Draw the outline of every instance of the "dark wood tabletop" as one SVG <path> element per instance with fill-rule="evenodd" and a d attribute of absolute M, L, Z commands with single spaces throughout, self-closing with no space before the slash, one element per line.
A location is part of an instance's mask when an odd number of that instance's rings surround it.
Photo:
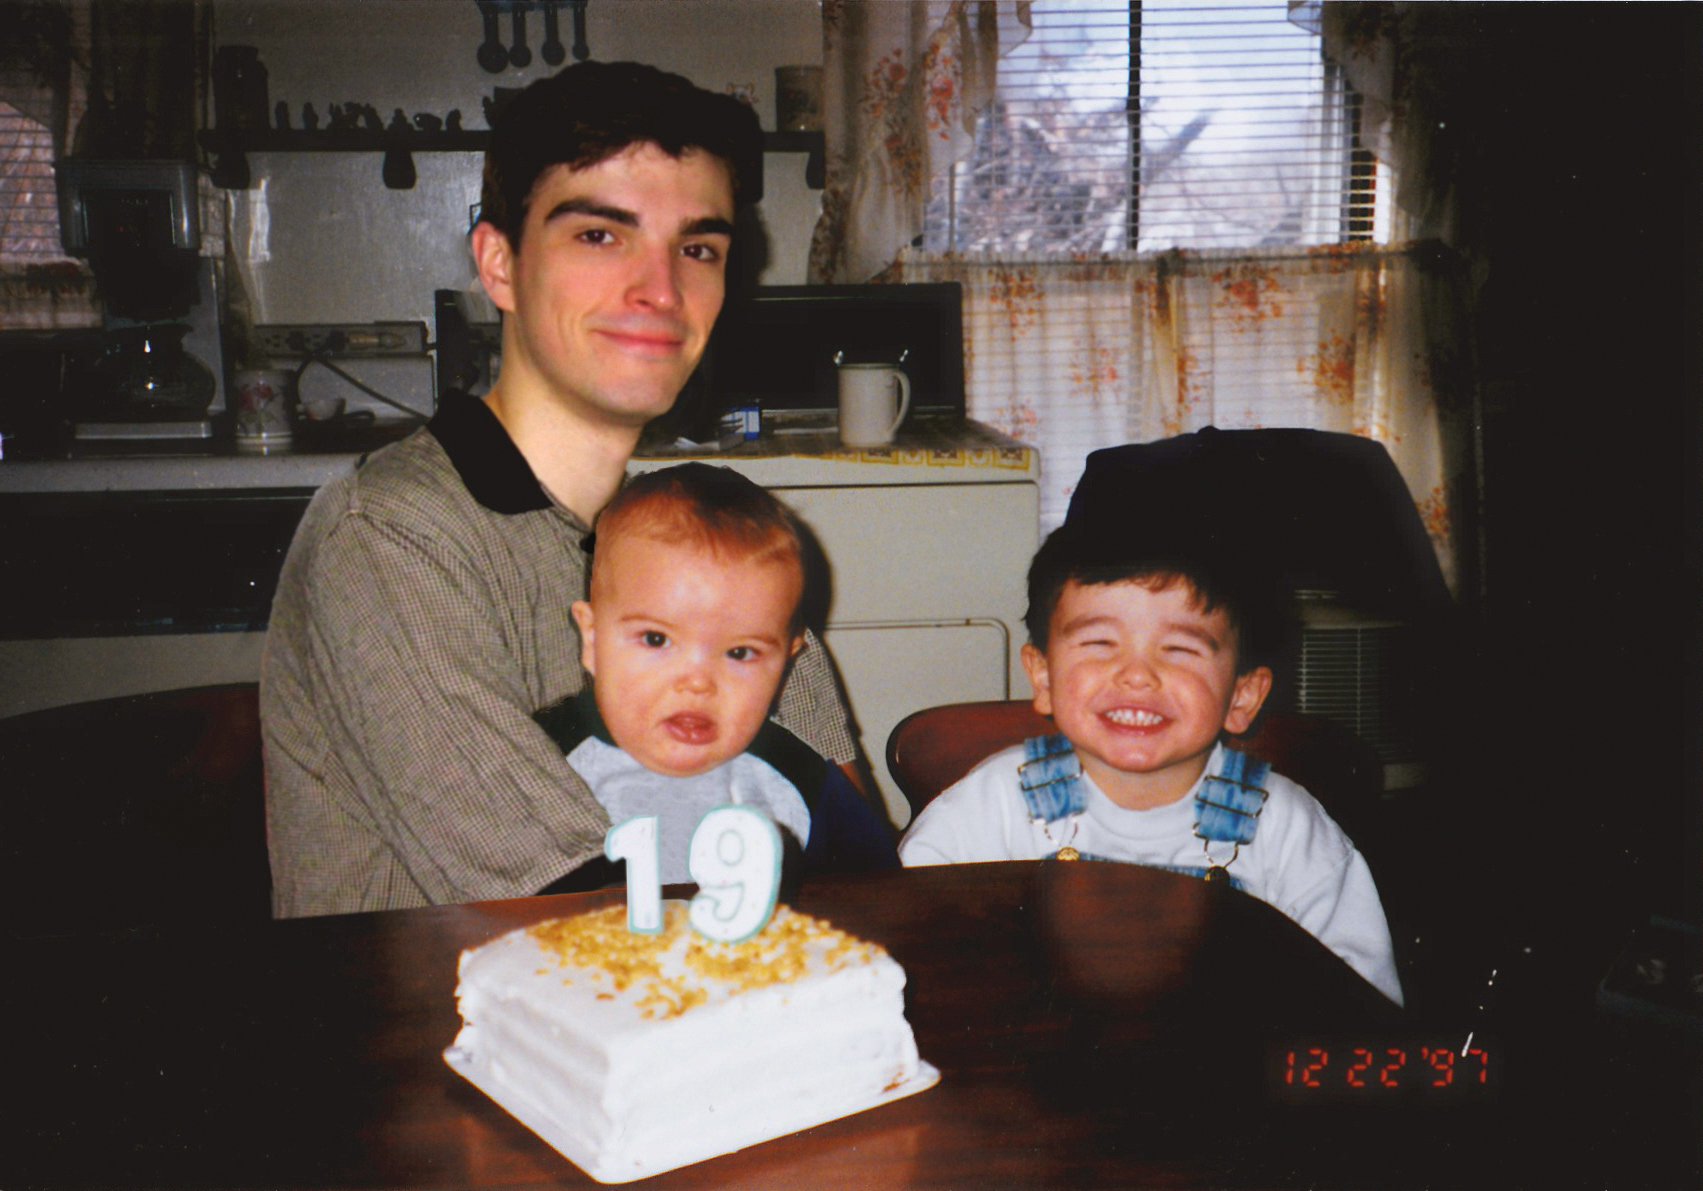
<path fill-rule="evenodd" d="M 907 1009 L 923 1057 L 943 1072 L 935 1088 L 885 1106 L 645 1181 L 642 1186 L 747 1188 L 1396 1186 L 1435 1172 L 1402 1159 L 1412 1114 L 1350 1114 L 1293 1106 L 1272 1093 L 1273 1054 L 1293 1039 L 1400 1031 L 1401 1015 L 1358 976 L 1276 910 L 1224 887 L 1139 866 L 1049 863 L 967 865 L 815 880 L 792 904 L 885 945 L 908 972 Z M 513 1188 L 594 1186 L 585 1175 L 446 1066 L 440 1054 L 459 1028 L 454 996 L 458 952 L 514 927 L 620 899 L 611 892 L 280 922 L 248 928 L 27 939 L 10 945 L 10 1081 L 15 1097 L 0 1134 L 0 1187 Z"/>

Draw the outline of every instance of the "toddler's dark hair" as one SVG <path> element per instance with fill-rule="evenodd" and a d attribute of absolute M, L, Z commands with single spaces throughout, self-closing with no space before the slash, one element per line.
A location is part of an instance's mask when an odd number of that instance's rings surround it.
<path fill-rule="evenodd" d="M 1104 527 L 1069 522 L 1049 535 L 1032 560 L 1028 575 L 1028 604 L 1025 621 L 1031 643 L 1039 650 L 1047 650 L 1052 617 L 1064 589 L 1071 580 L 1085 587 L 1133 580 L 1157 591 L 1179 581 L 1189 588 L 1206 611 L 1223 609 L 1237 633 L 1236 673 L 1245 674 L 1261 666 L 1276 667 L 1290 628 L 1289 603 L 1281 582 L 1255 557 L 1241 557 L 1216 542 L 1138 544 L 1123 535 L 1105 532 Z"/>

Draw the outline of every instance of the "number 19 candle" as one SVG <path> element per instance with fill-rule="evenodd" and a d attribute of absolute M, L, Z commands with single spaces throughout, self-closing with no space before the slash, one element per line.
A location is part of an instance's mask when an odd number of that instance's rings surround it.
<path fill-rule="evenodd" d="M 689 921 L 697 932 L 714 941 L 736 943 L 753 936 L 767 924 L 775 908 L 781 869 L 782 847 L 778 829 L 767 815 L 745 806 L 725 805 L 709 811 L 697 824 L 688 847 L 688 870 L 701 889 L 688 908 Z M 628 929 L 636 933 L 658 933 L 662 923 L 657 816 L 638 816 L 612 827 L 605 837 L 605 855 L 611 860 L 626 860 Z"/>
<path fill-rule="evenodd" d="M 744 806 L 728 805 L 713 809 L 700 820 L 689 845 L 689 871 L 701 888 L 689 907 L 689 921 L 700 934 L 723 943 L 737 943 L 757 933 L 767 924 L 774 910 L 780 874 L 782 849 L 778 830 L 768 816 Z"/>
<path fill-rule="evenodd" d="M 641 816 L 628 819 L 610 829 L 605 839 L 605 855 L 612 861 L 626 860 L 627 888 L 628 929 L 635 933 L 659 933 L 662 925 L 658 851 L 658 816 Z"/>

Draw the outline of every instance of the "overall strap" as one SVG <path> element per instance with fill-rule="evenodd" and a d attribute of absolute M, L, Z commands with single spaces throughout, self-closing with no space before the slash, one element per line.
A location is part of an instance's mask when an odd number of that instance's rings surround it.
<path fill-rule="evenodd" d="M 1245 844 L 1254 841 L 1260 814 L 1269 795 L 1264 787 L 1270 768 L 1269 763 L 1226 747 L 1221 774 L 1204 778 L 1196 799 L 1196 835 L 1205 840 Z"/>
<path fill-rule="evenodd" d="M 1018 779 L 1031 819 L 1043 822 L 1050 822 L 1084 812 L 1087 805 L 1086 793 L 1081 787 L 1082 770 L 1079 759 L 1067 738 L 1061 734 L 1031 737 L 1024 742 L 1025 761 L 1019 766 Z"/>
<path fill-rule="evenodd" d="M 1226 747 L 1220 773 L 1205 777 L 1195 797 L 1196 819 L 1195 834 L 1205 846 L 1207 867 L 1175 870 L 1241 886 L 1227 871 L 1242 845 L 1253 842 L 1268 794 L 1264 785 L 1270 770 L 1268 763 Z M 1031 821 L 1048 824 L 1087 812 L 1087 797 L 1079 758 L 1066 737 L 1056 734 L 1029 738 L 1024 743 L 1024 761 L 1018 769 L 1018 781 Z M 1054 855 L 1072 861 L 1083 855 L 1067 839 Z M 1227 859 L 1213 856 L 1212 843 L 1230 843 L 1232 850 Z"/>

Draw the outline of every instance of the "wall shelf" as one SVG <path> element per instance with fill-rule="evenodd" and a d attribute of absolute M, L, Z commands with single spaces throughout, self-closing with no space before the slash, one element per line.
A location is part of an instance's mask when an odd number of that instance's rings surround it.
<path fill-rule="evenodd" d="M 246 189 L 250 177 L 246 157 L 249 152 L 314 152 L 381 153 L 385 155 L 384 178 L 387 186 L 397 189 L 412 188 L 414 173 L 411 158 L 413 152 L 483 152 L 489 142 L 489 130 L 446 130 L 428 131 L 401 128 L 376 131 L 365 129 L 331 130 L 205 130 L 199 134 L 199 144 L 213 156 L 212 180 L 218 187 Z M 765 132 L 765 153 L 806 153 L 806 184 L 820 190 L 825 182 L 824 134 L 819 132 Z"/>

